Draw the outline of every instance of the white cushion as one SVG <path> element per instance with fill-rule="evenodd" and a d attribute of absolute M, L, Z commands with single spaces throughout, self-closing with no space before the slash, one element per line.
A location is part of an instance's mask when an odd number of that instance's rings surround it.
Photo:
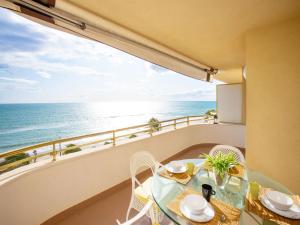
<path fill-rule="evenodd" d="M 135 190 L 135 194 L 143 198 L 148 199 L 149 196 L 151 196 L 151 189 L 152 177 L 150 177 L 146 179 L 142 184 L 142 186 L 138 186 Z"/>

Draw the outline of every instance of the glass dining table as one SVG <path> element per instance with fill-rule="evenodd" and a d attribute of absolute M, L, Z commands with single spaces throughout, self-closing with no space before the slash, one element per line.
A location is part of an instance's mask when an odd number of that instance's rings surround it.
<path fill-rule="evenodd" d="M 165 178 L 157 174 L 153 177 L 151 190 L 153 198 L 156 203 L 163 213 L 167 216 L 176 224 L 181 224 L 186 225 L 191 224 L 189 220 L 176 214 L 168 209 L 168 205 L 181 193 L 187 188 L 191 188 L 195 191 L 202 192 L 202 184 L 210 184 L 216 192 L 215 198 L 232 206 L 239 209 L 244 213 L 245 203 L 245 199 L 248 189 L 248 183 L 251 181 L 256 181 L 266 186 L 274 188 L 285 193 L 290 194 L 290 192 L 285 187 L 280 184 L 275 182 L 269 178 L 257 172 L 246 169 L 247 170 L 243 178 L 231 177 L 228 181 L 223 188 L 219 188 L 215 183 L 213 175 L 204 169 L 200 169 L 186 185 L 180 184 L 173 180 Z M 200 167 L 204 163 L 204 159 L 189 159 L 185 160 L 180 160 L 185 163 L 191 162 L 194 163 L 196 167 Z M 249 214 L 254 221 L 255 222 L 259 222 L 259 217 L 258 219 L 253 216 Z M 240 224 L 244 223 L 242 220 L 243 216 L 241 216 Z"/>

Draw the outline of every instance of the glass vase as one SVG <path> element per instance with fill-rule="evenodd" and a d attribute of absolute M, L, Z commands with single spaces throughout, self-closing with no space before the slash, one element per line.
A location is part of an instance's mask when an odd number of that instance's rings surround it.
<path fill-rule="evenodd" d="M 222 176 L 219 174 L 214 170 L 212 171 L 214 171 L 215 181 L 216 185 L 221 189 L 224 189 L 225 186 L 228 181 L 228 179 L 229 177 L 227 172 Z"/>

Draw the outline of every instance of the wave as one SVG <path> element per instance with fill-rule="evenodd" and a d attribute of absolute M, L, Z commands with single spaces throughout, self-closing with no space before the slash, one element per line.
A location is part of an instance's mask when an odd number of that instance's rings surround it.
<path fill-rule="evenodd" d="M 35 141 L 30 142 L 24 142 L 16 144 L 5 145 L 1 145 L 0 148 L 0 153 L 1 151 L 1 150 L 6 149 L 15 149 L 19 147 L 30 146 L 41 142 L 39 141 Z"/>
<path fill-rule="evenodd" d="M 11 129 L 3 131 L 0 131 L 0 135 L 14 134 L 17 133 L 30 131 L 41 130 L 45 130 L 59 128 L 66 127 L 67 125 L 68 124 L 64 124 L 60 123 L 61 124 L 57 124 L 38 126 L 31 126 L 20 128 Z"/>

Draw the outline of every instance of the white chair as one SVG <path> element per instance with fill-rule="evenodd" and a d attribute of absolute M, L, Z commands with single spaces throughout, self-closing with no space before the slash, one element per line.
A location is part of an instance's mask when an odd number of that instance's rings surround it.
<path fill-rule="evenodd" d="M 144 169 L 150 169 L 152 174 L 155 175 L 161 165 L 160 163 L 156 161 L 152 155 L 148 152 L 144 151 L 141 151 L 136 153 L 131 157 L 130 162 L 130 169 L 132 184 L 132 191 L 131 198 L 129 206 L 126 217 L 127 222 L 129 220 L 129 216 L 131 209 L 134 209 L 141 212 L 149 200 L 152 200 L 151 188 L 152 180 L 152 176 L 142 183 L 135 176 Z M 160 210 L 156 204 L 153 204 L 149 211 L 145 214 L 151 219 L 152 224 L 158 224 L 162 221 L 164 214 Z"/>
<path fill-rule="evenodd" d="M 214 156 L 215 156 L 220 152 L 225 153 L 223 154 L 233 153 L 235 157 L 236 160 L 241 164 L 245 165 L 246 161 L 245 162 L 245 158 L 242 153 L 238 148 L 232 146 L 226 145 L 217 145 L 213 147 L 209 153 L 209 155 Z"/>
<path fill-rule="evenodd" d="M 141 218 L 150 210 L 153 205 L 154 202 L 152 200 L 148 200 L 147 204 L 144 207 L 139 213 L 132 218 L 123 223 L 120 223 L 118 219 L 117 221 L 118 225 L 130 225 L 132 224 Z"/>

